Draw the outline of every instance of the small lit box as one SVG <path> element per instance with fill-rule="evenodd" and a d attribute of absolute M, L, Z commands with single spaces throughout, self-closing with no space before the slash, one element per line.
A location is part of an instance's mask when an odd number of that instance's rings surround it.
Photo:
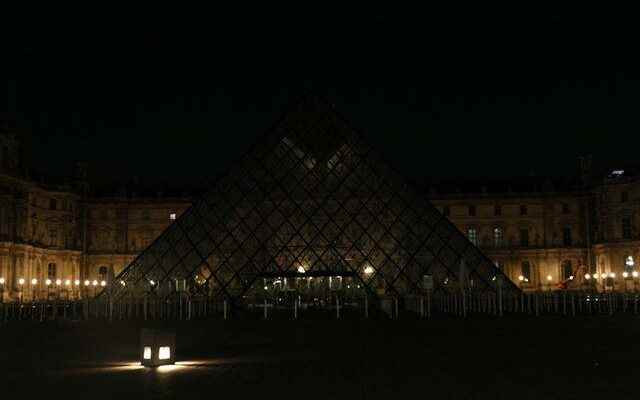
<path fill-rule="evenodd" d="M 141 329 L 140 341 L 141 361 L 142 365 L 151 367 L 170 364 L 175 364 L 175 333 L 167 331 L 152 329 Z"/>

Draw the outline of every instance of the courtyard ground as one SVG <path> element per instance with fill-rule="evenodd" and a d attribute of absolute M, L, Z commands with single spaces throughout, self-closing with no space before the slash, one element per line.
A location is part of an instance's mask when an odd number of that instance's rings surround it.
<path fill-rule="evenodd" d="M 138 352 L 139 328 L 158 324 L 135 322 L 98 323 L 94 322 L 54 322 L 0 325 L 0 392 L 4 398 L 34 398 L 44 396 L 69 399 L 170 399 L 215 398 L 230 396 L 234 398 L 323 399 L 431 398 L 438 399 L 598 399 L 608 396 L 617 399 L 637 398 L 640 391 L 639 357 L 640 321 L 638 317 L 618 315 L 611 317 L 528 317 L 413 320 L 260 320 L 194 321 L 173 323 L 177 336 L 177 366 L 148 369 L 135 365 Z"/>

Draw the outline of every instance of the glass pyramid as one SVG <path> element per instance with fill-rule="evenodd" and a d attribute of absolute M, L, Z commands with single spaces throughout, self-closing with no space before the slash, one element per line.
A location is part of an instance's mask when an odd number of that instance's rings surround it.
<path fill-rule="evenodd" d="M 332 107 L 320 99 L 309 96 L 296 103 L 228 172 L 213 183 L 211 189 L 171 225 L 118 276 L 112 289 L 117 296 L 138 295 L 151 292 L 172 293 L 176 289 L 226 300 L 237 306 L 279 291 L 295 291 L 297 296 L 317 297 L 332 290 L 340 290 L 355 296 L 392 297 L 420 296 L 427 288 L 436 291 L 449 290 L 494 291 L 502 281 L 504 290 L 518 291 L 517 287 L 459 231 L 382 159 Z"/>

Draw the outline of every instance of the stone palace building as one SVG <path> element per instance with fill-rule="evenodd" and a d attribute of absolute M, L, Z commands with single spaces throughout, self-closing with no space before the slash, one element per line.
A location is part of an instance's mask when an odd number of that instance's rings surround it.
<path fill-rule="evenodd" d="M 635 264 L 639 259 L 640 241 L 638 227 L 640 196 L 640 176 L 629 170 L 614 170 L 605 176 L 596 179 L 589 176 L 590 160 L 582 160 L 582 174 L 573 182 L 559 184 L 549 180 L 529 178 L 509 183 L 439 184 L 426 185 L 425 194 L 472 242 L 478 246 L 516 283 L 526 290 L 572 288 L 594 285 L 599 288 L 632 288 L 638 281 Z M 65 182 L 53 184 L 34 178 L 23 163 L 20 139 L 16 131 L 4 123 L 0 128 L 0 294 L 3 301 L 51 297 L 76 298 L 95 294 L 125 267 L 192 203 L 189 195 L 145 194 L 132 188 L 109 195 L 93 192 L 87 180 L 87 164 L 77 164 L 75 174 Z"/>

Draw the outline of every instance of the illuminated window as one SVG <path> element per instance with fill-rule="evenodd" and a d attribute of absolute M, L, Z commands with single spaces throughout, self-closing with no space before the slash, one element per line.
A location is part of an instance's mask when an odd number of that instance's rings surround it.
<path fill-rule="evenodd" d="M 471 242 L 476 246 L 478 246 L 478 237 L 477 230 L 474 228 L 469 228 L 468 231 L 468 237 Z"/>
<path fill-rule="evenodd" d="M 631 239 L 632 235 L 632 231 L 631 218 L 629 217 L 623 217 L 622 220 L 622 237 L 625 239 Z"/>
<path fill-rule="evenodd" d="M 151 347 L 145 345 L 143 353 L 143 358 L 147 360 L 150 360 L 152 356 L 152 352 Z"/>
<path fill-rule="evenodd" d="M 176 218 L 176 213 L 170 213 L 169 215 L 169 219 L 171 220 L 175 220 Z"/>
<path fill-rule="evenodd" d="M 161 360 L 165 360 L 170 358 L 170 349 L 168 346 L 164 346 L 159 348 L 158 359 Z"/>
<path fill-rule="evenodd" d="M 572 275 L 573 277 L 573 271 L 572 264 L 570 260 L 564 260 L 562 263 L 561 267 L 563 280 L 569 280 Z"/>
<path fill-rule="evenodd" d="M 572 244 L 572 232 L 571 227 L 564 227 L 563 230 L 563 242 L 564 246 L 571 246 Z"/>
<path fill-rule="evenodd" d="M 633 256 L 629 255 L 625 257 L 625 263 L 624 270 L 629 273 L 633 273 L 635 264 Z"/>
<path fill-rule="evenodd" d="M 523 261 L 521 264 L 521 274 L 527 282 L 531 280 L 531 267 L 529 262 L 527 261 Z"/>
<path fill-rule="evenodd" d="M 495 227 L 493 231 L 494 246 L 497 247 L 502 247 L 504 234 L 503 229 L 500 227 Z"/>

